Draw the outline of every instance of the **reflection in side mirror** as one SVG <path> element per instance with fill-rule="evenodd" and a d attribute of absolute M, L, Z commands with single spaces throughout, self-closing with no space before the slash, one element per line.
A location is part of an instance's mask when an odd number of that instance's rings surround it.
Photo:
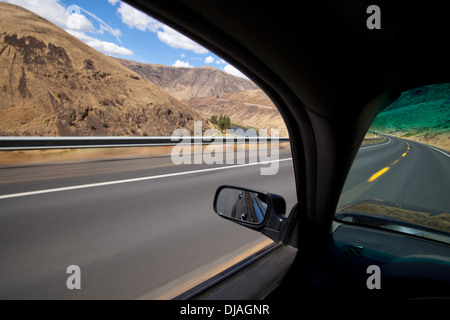
<path fill-rule="evenodd" d="M 268 211 L 268 198 L 266 194 L 228 187 L 223 187 L 217 193 L 215 201 L 215 211 L 221 216 L 234 220 L 242 221 L 246 223 L 258 225 L 262 224 Z"/>
<path fill-rule="evenodd" d="M 286 203 L 284 198 L 275 194 L 259 192 L 238 187 L 228 186 L 222 186 L 217 189 L 214 201 L 214 210 L 220 216 L 226 219 L 233 221 L 238 224 L 260 232 L 276 242 L 283 241 L 288 228 L 288 220 L 284 215 L 286 211 Z"/>

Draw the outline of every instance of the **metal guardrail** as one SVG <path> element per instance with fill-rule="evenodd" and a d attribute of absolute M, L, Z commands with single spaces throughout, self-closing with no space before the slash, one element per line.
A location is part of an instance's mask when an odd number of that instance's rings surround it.
<path fill-rule="evenodd" d="M 137 147 L 160 146 L 164 146 L 206 144 L 229 143 L 268 143 L 276 141 L 281 142 L 290 142 L 289 137 L 247 137 L 239 136 L 225 137 L 221 136 L 215 137 L 203 137 L 186 137 L 0 137 L 0 151 L 31 150 L 66 149 L 97 148 Z"/>

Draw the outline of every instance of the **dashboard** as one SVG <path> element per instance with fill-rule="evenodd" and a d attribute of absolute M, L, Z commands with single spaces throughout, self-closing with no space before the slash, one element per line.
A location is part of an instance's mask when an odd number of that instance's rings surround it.
<path fill-rule="evenodd" d="M 399 232 L 343 223 L 335 224 L 334 231 L 328 241 L 316 252 L 309 259 L 307 265 L 307 284 L 312 290 L 314 295 L 319 297 L 328 296 L 340 299 L 363 299 L 368 298 L 393 299 L 450 299 L 450 246 L 444 243 L 422 238 L 409 234 L 404 234 Z M 378 277 L 378 287 L 374 288 L 368 284 L 374 277 Z M 375 274 L 371 265 L 375 267 L 379 272 Z"/>

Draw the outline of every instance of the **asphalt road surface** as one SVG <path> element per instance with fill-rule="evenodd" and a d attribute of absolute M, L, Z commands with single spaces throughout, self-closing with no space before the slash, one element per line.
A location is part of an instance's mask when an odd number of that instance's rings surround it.
<path fill-rule="evenodd" d="M 289 150 L 285 149 L 281 151 L 278 174 L 272 176 L 260 176 L 260 168 L 268 165 L 173 165 L 170 157 L 154 157 L 45 165 L 5 166 L 0 168 L 0 299 L 165 299 L 173 297 L 270 243 L 264 236 L 218 217 L 212 210 L 213 197 L 218 186 L 225 184 L 280 194 L 286 199 L 289 211 L 296 202 L 292 161 Z M 446 211 L 450 209 L 450 161 L 448 153 L 423 145 L 393 138 L 380 144 L 362 147 L 356 159 L 340 201 L 340 205 L 367 199 L 380 199 Z M 81 273 L 81 290 L 68 290 L 67 285 L 67 268 L 72 265 L 80 266 Z"/>
<path fill-rule="evenodd" d="M 374 199 L 391 202 L 419 209 L 432 214 L 445 212 L 450 214 L 450 153 L 434 147 L 411 141 L 387 136 L 387 140 L 377 145 L 361 147 L 350 172 L 343 191 L 338 207 L 355 202 Z"/>
<path fill-rule="evenodd" d="M 222 165 L 173 165 L 170 157 L 152 157 L 132 159 L 47 165 L 0 167 L 0 299 L 167 299 L 210 277 L 269 244 L 265 236 L 218 217 L 213 211 L 213 201 L 216 189 L 223 184 L 234 185 L 262 191 L 274 191 L 285 197 L 289 210 L 296 202 L 293 169 L 290 150 L 285 148 L 281 151 L 278 174 L 272 176 L 260 176 L 260 169 L 269 165 Z M 81 290 L 69 290 L 66 283 L 71 274 L 66 271 L 71 264 L 80 267 Z"/>

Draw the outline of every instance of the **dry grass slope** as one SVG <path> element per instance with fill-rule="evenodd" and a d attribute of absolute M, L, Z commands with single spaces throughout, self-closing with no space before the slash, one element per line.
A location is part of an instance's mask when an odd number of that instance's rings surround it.
<path fill-rule="evenodd" d="M 194 120 L 201 120 L 205 129 L 210 127 L 203 117 L 146 79 L 140 76 L 111 58 L 101 54 L 46 20 L 22 8 L 4 3 L 0 3 L 0 135 L 15 136 L 107 136 L 140 135 L 159 136 L 170 135 L 175 129 L 185 128 L 193 132 Z"/>
<path fill-rule="evenodd" d="M 205 97 L 221 95 L 227 93 L 245 90 L 254 90 L 258 88 L 252 81 L 238 77 L 232 75 L 217 69 L 210 66 L 206 66 L 197 68 L 191 68 L 175 67 L 162 65 L 141 63 L 122 59 L 117 59 L 122 64 L 149 80 L 175 97 L 181 100 L 188 99 L 194 97 Z"/>
<path fill-rule="evenodd" d="M 278 129 L 280 138 L 289 136 L 285 123 L 279 112 L 269 98 L 260 90 L 247 90 L 245 91 L 235 92 L 223 95 L 219 97 L 215 96 L 211 97 L 198 97 L 182 101 L 206 118 L 210 118 L 214 115 L 220 116 L 221 115 L 230 116 L 231 123 L 260 130 L 261 129 L 267 129 L 270 136 L 270 129 Z"/>

